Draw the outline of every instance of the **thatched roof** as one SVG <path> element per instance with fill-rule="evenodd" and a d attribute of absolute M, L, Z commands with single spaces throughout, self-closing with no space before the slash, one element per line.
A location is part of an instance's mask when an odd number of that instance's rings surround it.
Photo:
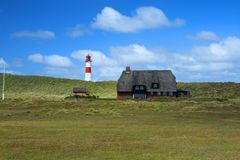
<path fill-rule="evenodd" d="M 118 81 L 117 88 L 118 92 L 128 92 L 132 91 L 133 86 L 136 85 L 145 85 L 148 92 L 155 91 L 171 92 L 175 92 L 176 90 L 176 79 L 171 70 L 134 70 L 130 71 L 123 71 L 121 76 Z M 151 87 L 152 83 L 157 83 L 161 86 L 160 87 L 159 89 L 152 89 Z"/>

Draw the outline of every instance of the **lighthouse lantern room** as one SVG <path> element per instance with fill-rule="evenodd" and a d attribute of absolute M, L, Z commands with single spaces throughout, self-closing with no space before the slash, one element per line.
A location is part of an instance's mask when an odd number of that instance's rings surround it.
<path fill-rule="evenodd" d="M 91 61 L 91 56 L 88 54 L 86 57 L 85 63 L 86 61 L 85 72 L 85 81 L 91 81 L 91 65 L 92 59 Z"/>

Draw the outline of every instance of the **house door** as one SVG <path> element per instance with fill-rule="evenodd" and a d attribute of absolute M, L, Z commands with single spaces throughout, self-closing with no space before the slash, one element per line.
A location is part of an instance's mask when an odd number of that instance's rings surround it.
<path fill-rule="evenodd" d="M 136 99 L 146 99 L 146 86 L 142 85 L 135 85 L 133 88 L 133 98 Z"/>

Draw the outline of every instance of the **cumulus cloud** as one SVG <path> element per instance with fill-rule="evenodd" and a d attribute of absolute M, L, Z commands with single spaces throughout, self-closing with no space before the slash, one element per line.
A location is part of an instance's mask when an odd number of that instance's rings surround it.
<path fill-rule="evenodd" d="M 210 41 L 216 41 L 220 40 L 220 38 L 216 33 L 209 31 L 201 31 L 199 32 L 194 35 L 188 35 L 187 38 L 195 40 L 199 40 Z"/>
<path fill-rule="evenodd" d="M 44 56 L 41 54 L 37 53 L 35 54 L 29 55 L 28 58 L 30 61 L 38 63 L 43 63 L 44 61 Z"/>
<path fill-rule="evenodd" d="M 237 37 L 228 37 L 216 43 L 212 43 L 208 45 L 202 46 L 196 46 L 192 49 L 186 53 L 176 53 L 171 55 L 173 56 L 168 56 L 168 59 L 171 59 L 169 65 L 180 73 L 181 72 L 191 73 L 191 75 L 198 73 L 198 75 L 201 73 L 201 76 L 206 77 L 206 76 L 210 76 L 211 77 L 213 73 L 217 73 L 220 75 L 224 74 L 221 72 L 239 72 L 234 68 L 237 68 L 238 62 L 240 58 L 240 39 Z"/>
<path fill-rule="evenodd" d="M 182 70 L 194 72 L 198 72 L 213 71 L 219 71 L 231 69 L 233 68 L 233 64 L 232 63 L 222 62 L 204 62 L 206 63 L 200 62 L 195 62 L 197 63 L 187 64 L 181 64 L 181 63 L 173 65 L 175 69 L 176 68 L 181 68 Z"/>
<path fill-rule="evenodd" d="M 118 60 L 111 57 L 107 55 L 100 51 L 90 50 L 80 50 L 72 52 L 71 57 L 80 61 L 81 61 L 81 64 L 85 64 L 85 56 L 89 53 L 91 56 L 93 61 L 92 66 L 93 67 L 92 72 L 94 80 L 111 80 L 116 79 L 116 78 L 122 70 L 122 67 L 119 65 Z M 81 66 L 84 67 L 84 66 L 85 65 Z"/>
<path fill-rule="evenodd" d="M 155 52 L 148 49 L 145 46 L 137 44 L 131 44 L 133 45 L 111 47 L 108 56 L 107 54 L 100 51 L 90 50 L 80 50 L 72 52 L 71 57 L 79 60 L 82 62 L 86 61 L 85 60 L 85 56 L 89 53 L 91 55 L 94 62 L 93 65 L 96 66 L 111 66 L 129 65 L 150 64 L 163 61 L 167 58 L 160 52 L 159 51 L 157 55 Z"/>
<path fill-rule="evenodd" d="M 202 32 L 198 32 L 196 35 L 196 39 L 203 40 L 219 40 L 219 38 L 215 33 L 208 31 L 200 31 Z"/>
<path fill-rule="evenodd" d="M 67 57 L 58 55 L 48 55 L 50 56 L 45 56 L 45 60 L 47 64 L 53 66 L 57 66 L 62 67 L 60 66 L 67 67 L 72 65 L 72 64 L 71 60 Z"/>
<path fill-rule="evenodd" d="M 172 59 L 176 62 L 168 65 L 172 65 L 179 75 L 178 77 L 180 77 L 184 80 L 186 76 L 190 75 L 189 80 L 196 81 L 239 81 L 240 73 L 237 68 L 239 67 L 240 51 L 240 39 L 237 37 L 228 37 L 217 43 L 212 43 L 208 45 L 202 46 L 195 46 L 192 50 L 187 53 L 183 54 L 181 53 L 175 54 Z"/>
<path fill-rule="evenodd" d="M 73 38 L 76 38 L 90 33 L 90 30 L 84 26 L 80 24 L 79 24 L 74 27 L 69 29 L 68 35 Z"/>
<path fill-rule="evenodd" d="M 36 31 L 21 31 L 12 33 L 11 37 L 12 36 L 14 38 L 37 38 L 46 39 L 50 39 L 55 37 L 55 33 L 51 31 L 43 30 L 38 30 Z"/>
<path fill-rule="evenodd" d="M 110 7 L 106 7 L 100 12 L 102 13 L 97 14 L 97 15 L 92 24 L 92 27 L 110 31 L 120 32 L 124 33 L 137 32 L 144 29 L 150 29 L 162 27 L 179 26 L 183 25 L 184 21 L 180 19 L 177 19 L 173 21 L 169 20 L 167 16 L 165 15 L 163 11 L 155 7 L 141 7 L 137 9 L 135 14 L 132 16 L 127 16 L 122 14 L 116 10 Z"/>
<path fill-rule="evenodd" d="M 134 45 L 125 46 L 113 47 L 110 49 L 111 54 L 115 60 L 120 60 L 126 64 L 148 64 L 155 63 L 157 60 L 156 56 L 153 52 L 149 50 L 144 46 L 136 44 L 132 44 Z"/>
<path fill-rule="evenodd" d="M 111 58 L 112 57 L 107 57 L 105 54 L 100 51 L 88 50 L 80 50 L 72 52 L 71 57 L 79 60 L 83 62 L 85 61 L 85 56 L 90 53 L 94 62 L 93 65 L 98 66 L 113 66 L 117 65 L 117 61 L 116 60 Z"/>
<path fill-rule="evenodd" d="M 10 65 L 2 58 L 0 56 L 0 73 L 4 73 L 3 72 L 10 74 L 21 74 L 21 72 L 17 72 L 12 70 L 6 69 L 9 68 Z M 4 71 L 4 63 L 6 68 Z"/>
<path fill-rule="evenodd" d="M 7 64 L 5 60 L 2 58 L 0 58 L 0 67 L 3 67 L 5 63 L 5 66 Z"/>
<path fill-rule="evenodd" d="M 67 57 L 55 54 L 51 55 L 44 55 L 37 53 L 35 54 L 30 55 L 29 54 L 28 59 L 33 62 L 38 63 L 46 64 L 50 66 L 61 67 L 67 67 L 72 66 L 72 64 L 71 60 Z"/>
<path fill-rule="evenodd" d="M 24 73 L 16 71 L 12 70 L 10 70 L 6 69 L 5 72 L 6 74 L 21 75 Z M 1 73 L 3 73 L 4 71 L 1 67 L 0 72 Z"/>
<path fill-rule="evenodd" d="M 95 76 L 101 79 L 117 79 L 121 73 L 122 70 L 128 65 L 135 69 L 171 69 L 177 76 L 178 80 L 189 81 L 216 81 L 233 80 L 237 80 L 236 75 L 240 76 L 240 72 L 235 69 L 239 66 L 237 61 L 240 59 L 240 39 L 237 37 L 228 37 L 218 42 L 203 46 L 197 46 L 187 52 L 183 53 L 175 52 L 171 52 L 161 49 L 152 48 L 148 48 L 142 45 L 136 44 L 125 46 L 121 46 L 111 47 L 108 54 L 103 53 L 99 51 L 87 50 L 82 50 L 76 51 L 72 53 L 72 57 L 84 62 L 85 54 L 90 53 L 93 58 L 93 64 L 95 72 Z M 229 75 L 229 77 L 225 77 L 225 75 Z"/>
<path fill-rule="evenodd" d="M 76 50 L 71 53 L 72 58 L 78 61 L 77 63 L 73 64 L 69 58 L 57 55 L 51 55 L 47 56 L 40 54 L 34 54 L 29 56 L 29 60 L 38 63 L 47 64 L 46 73 L 51 75 L 55 75 L 62 77 L 79 78 L 84 79 L 85 57 L 88 53 L 91 55 L 93 60 L 92 65 L 93 80 L 116 80 L 120 75 L 126 66 L 131 66 L 132 69 L 171 69 L 176 76 L 178 81 L 239 81 L 240 73 L 238 69 L 240 66 L 239 62 L 240 56 L 240 38 L 236 37 L 227 37 L 218 42 L 211 43 L 203 46 L 196 46 L 189 50 L 183 53 L 179 52 L 173 52 L 157 48 L 150 48 L 143 45 L 135 44 L 124 46 L 115 46 L 110 48 L 108 53 L 104 53 L 96 50 Z"/>
<path fill-rule="evenodd" d="M 240 39 L 237 37 L 228 37 L 224 39 L 217 43 L 211 43 L 210 45 L 206 46 L 198 46 L 193 48 L 191 52 L 198 60 L 205 61 L 232 61 L 239 60 L 240 56 Z"/>
<path fill-rule="evenodd" d="M 161 54 L 156 54 L 152 51 L 146 48 L 145 46 L 137 44 L 131 44 L 133 45 L 111 47 L 110 50 L 110 54 L 106 54 L 100 51 L 90 50 L 80 50 L 72 52 L 71 57 L 79 60 L 83 62 L 84 62 L 86 54 L 90 53 L 94 62 L 93 65 L 98 66 L 113 66 L 122 65 L 133 64 L 131 65 L 140 64 L 150 64 L 161 61 L 164 59 L 158 59 Z"/>
<path fill-rule="evenodd" d="M 90 53 L 89 54 L 92 56 L 93 64 L 92 62 L 93 69 L 93 73 L 92 73 L 95 80 L 110 80 L 117 79 L 121 73 L 124 68 L 129 65 L 134 68 L 135 67 L 136 68 L 147 65 L 156 64 L 159 68 L 159 62 L 163 62 L 167 59 L 163 58 L 162 50 L 159 50 L 159 52 L 155 52 L 149 49 L 142 45 L 136 44 L 131 44 L 133 45 L 111 47 L 108 54 L 104 53 L 100 51 L 88 50 L 80 50 L 72 52 L 71 57 L 81 61 L 81 64 L 84 64 L 86 54 Z"/>

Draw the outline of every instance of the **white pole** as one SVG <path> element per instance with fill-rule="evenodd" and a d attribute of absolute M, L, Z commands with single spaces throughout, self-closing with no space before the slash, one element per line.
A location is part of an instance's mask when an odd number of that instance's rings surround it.
<path fill-rule="evenodd" d="M 5 89 L 5 62 L 3 63 L 4 67 L 3 76 L 3 81 L 2 94 L 2 100 L 6 99 L 5 98 L 5 92 L 4 94 Z"/>

